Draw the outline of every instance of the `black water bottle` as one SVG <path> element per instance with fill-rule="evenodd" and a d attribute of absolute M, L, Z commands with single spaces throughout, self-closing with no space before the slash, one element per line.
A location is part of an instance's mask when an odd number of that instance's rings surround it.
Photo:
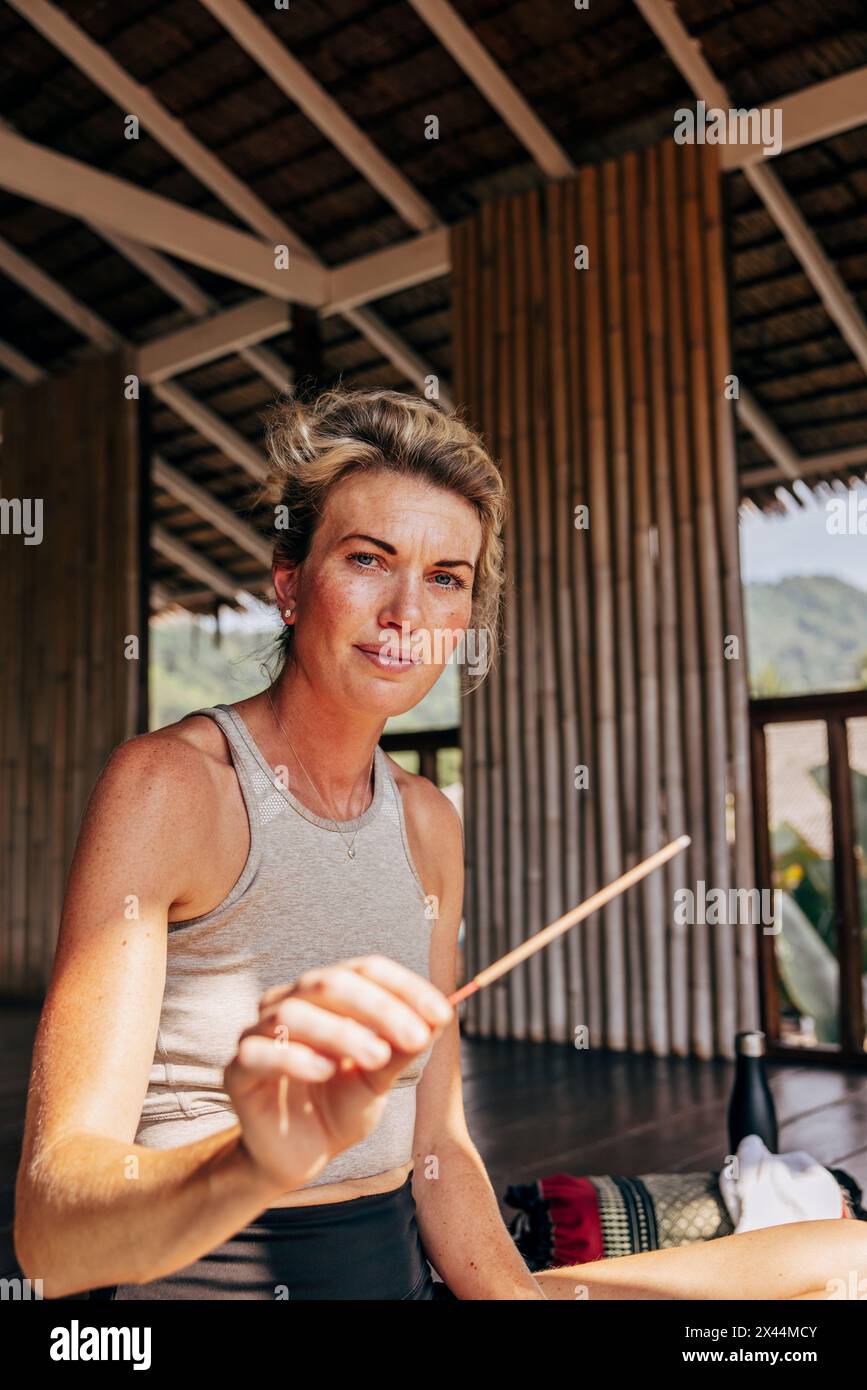
<path fill-rule="evenodd" d="M 765 1033 L 760 1031 L 745 1031 L 736 1034 L 736 1072 L 728 1109 L 729 1153 L 734 1155 L 742 1139 L 749 1134 L 757 1134 L 771 1153 L 776 1153 L 778 1141 L 776 1115 L 765 1069 Z"/>

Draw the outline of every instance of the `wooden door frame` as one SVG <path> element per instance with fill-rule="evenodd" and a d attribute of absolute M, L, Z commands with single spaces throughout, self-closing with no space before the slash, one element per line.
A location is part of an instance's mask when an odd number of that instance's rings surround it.
<path fill-rule="evenodd" d="M 855 825 L 846 731 L 847 719 L 867 717 L 867 690 L 750 700 L 749 705 L 756 871 L 760 888 L 773 889 L 768 806 L 767 757 L 764 730 L 767 725 L 788 722 L 820 721 L 826 725 L 833 843 L 834 906 L 837 935 L 837 956 L 840 969 L 839 1005 L 841 1017 L 841 1039 L 839 1047 L 827 1045 L 805 1048 L 779 1042 L 779 994 L 773 938 L 759 932 L 760 991 L 763 1023 L 767 1036 L 767 1053 L 776 1058 L 794 1058 L 803 1063 L 835 1064 L 867 1070 L 867 1054 L 863 1048 L 864 1022 L 861 983 L 861 952 L 857 868 L 853 850 Z"/>

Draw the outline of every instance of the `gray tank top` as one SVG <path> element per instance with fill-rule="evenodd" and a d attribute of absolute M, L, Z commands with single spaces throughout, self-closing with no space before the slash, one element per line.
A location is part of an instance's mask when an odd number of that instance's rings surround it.
<path fill-rule="evenodd" d="M 192 711 L 212 718 L 225 733 L 245 803 L 250 829 L 250 851 L 241 875 L 219 906 L 205 915 L 168 924 L 166 980 L 153 1063 L 135 1142 L 153 1148 L 177 1147 L 230 1127 L 237 1119 L 223 1086 L 223 1070 L 234 1055 L 241 1032 L 257 1020 L 260 995 L 271 986 L 290 983 L 305 971 L 368 953 L 387 955 L 428 979 L 431 914 L 426 911 L 425 890 L 411 856 L 400 792 L 381 747 L 374 752 L 374 800 L 358 819 L 337 823 L 349 842 L 357 829 L 352 860 L 333 822 L 313 813 L 287 790 L 262 755 L 241 716 L 227 704 Z M 431 1051 L 430 1047 L 410 1062 L 391 1090 L 383 1116 L 368 1138 L 337 1155 L 308 1187 L 379 1174 L 412 1159 L 417 1085 Z"/>

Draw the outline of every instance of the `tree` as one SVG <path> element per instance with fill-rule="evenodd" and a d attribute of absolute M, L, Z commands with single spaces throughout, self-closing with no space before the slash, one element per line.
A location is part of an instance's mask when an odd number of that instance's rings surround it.
<path fill-rule="evenodd" d="M 752 694 L 754 698 L 762 698 L 786 694 L 785 684 L 777 667 L 771 662 L 766 662 L 752 677 L 751 682 Z"/>

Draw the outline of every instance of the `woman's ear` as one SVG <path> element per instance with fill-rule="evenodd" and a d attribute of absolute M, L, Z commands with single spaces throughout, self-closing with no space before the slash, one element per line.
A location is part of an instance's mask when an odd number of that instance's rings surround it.
<path fill-rule="evenodd" d="M 282 616 L 288 607 L 294 613 L 296 606 L 297 568 L 274 564 L 272 568 L 272 575 L 277 604 Z"/>

